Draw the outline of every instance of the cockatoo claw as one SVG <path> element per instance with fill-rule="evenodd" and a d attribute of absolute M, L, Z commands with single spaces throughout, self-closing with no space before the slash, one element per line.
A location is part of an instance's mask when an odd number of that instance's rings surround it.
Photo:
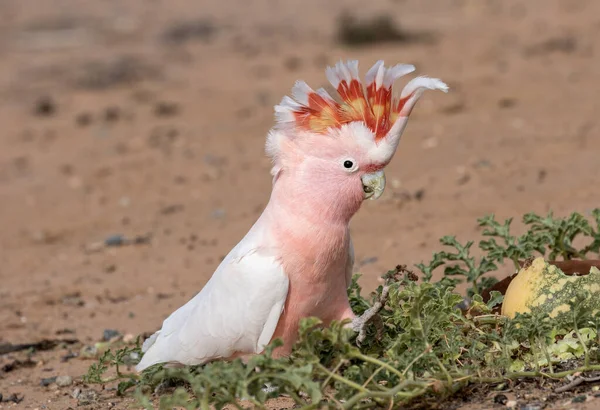
<path fill-rule="evenodd" d="M 353 330 L 358 333 L 356 340 L 357 345 L 360 346 L 365 339 L 367 334 L 366 332 L 368 324 L 373 320 L 378 329 L 378 336 L 381 334 L 383 325 L 381 319 L 378 315 L 385 305 L 387 301 L 389 290 L 389 286 L 384 286 L 378 300 L 360 316 L 353 319 L 351 325 Z"/>

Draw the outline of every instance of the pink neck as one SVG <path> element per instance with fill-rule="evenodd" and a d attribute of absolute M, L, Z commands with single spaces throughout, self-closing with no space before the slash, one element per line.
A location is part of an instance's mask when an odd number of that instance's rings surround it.
<path fill-rule="evenodd" d="M 358 210 L 362 202 L 362 198 L 342 198 L 332 197 L 332 193 L 328 192 L 311 183 L 307 183 L 294 175 L 288 175 L 283 173 L 274 184 L 270 200 L 269 206 L 276 204 L 274 211 L 281 220 L 296 226 L 301 225 L 311 230 L 326 226 L 333 228 L 337 227 L 346 229 L 352 217 Z"/>

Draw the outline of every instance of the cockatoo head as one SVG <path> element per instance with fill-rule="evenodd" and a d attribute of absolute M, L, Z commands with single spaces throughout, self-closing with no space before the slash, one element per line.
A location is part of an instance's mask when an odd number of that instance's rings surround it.
<path fill-rule="evenodd" d="M 391 161 L 414 105 L 426 89 L 448 90 L 447 85 L 440 80 L 426 77 L 417 77 L 408 82 L 399 95 L 394 96 L 393 84 L 396 79 L 414 71 L 414 66 L 401 64 L 387 69 L 380 60 L 367 73 L 364 87 L 359 77 L 357 61 L 340 62 L 334 67 L 328 67 L 325 74 L 339 95 L 337 101 L 322 88 L 315 91 L 304 82 L 298 80 L 292 90 L 292 97 L 285 96 L 275 108 L 276 124 L 267 137 L 267 152 L 273 161 L 272 173 L 276 182 L 283 175 L 292 176 L 298 192 L 319 197 L 321 201 L 330 203 L 328 207 L 341 208 L 349 213 L 354 213 L 364 199 L 377 199 L 382 195 L 385 185 L 384 167 Z"/>

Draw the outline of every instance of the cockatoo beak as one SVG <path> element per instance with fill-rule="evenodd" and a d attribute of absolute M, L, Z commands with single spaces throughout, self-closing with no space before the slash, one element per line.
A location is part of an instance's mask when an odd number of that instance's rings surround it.
<path fill-rule="evenodd" d="M 381 170 L 376 172 L 363 175 L 361 178 L 363 186 L 364 195 L 364 199 L 370 199 L 375 200 L 379 198 L 383 193 L 385 188 L 386 181 L 384 172 Z"/>

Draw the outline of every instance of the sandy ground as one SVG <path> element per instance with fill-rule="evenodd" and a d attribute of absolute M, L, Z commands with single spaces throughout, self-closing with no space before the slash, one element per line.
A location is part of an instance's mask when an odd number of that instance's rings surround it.
<path fill-rule="evenodd" d="M 85 343 L 97 342 L 106 328 L 135 335 L 157 329 L 165 317 L 201 289 L 220 261 L 255 221 L 268 200 L 270 189 L 269 162 L 263 152 L 266 133 L 273 123 L 273 107 L 300 77 L 316 88 L 326 83 L 324 68 L 342 58 L 360 59 L 363 74 L 377 59 L 415 64 L 419 73 L 442 78 L 451 86 L 451 94 L 426 93 L 415 110 L 393 163 L 387 168 L 388 190 L 379 201 L 367 201 L 352 223 L 358 266 L 367 290 L 376 285 L 378 276 L 398 263 L 414 264 L 429 258 L 442 234 L 456 234 L 462 241 L 478 237 L 476 218 L 489 213 L 519 218 L 524 212 L 586 212 L 599 205 L 600 101 L 600 3 L 590 0 L 456 1 L 420 0 L 323 2 L 315 0 L 225 2 L 221 1 L 159 0 L 148 1 L 8 0 L 0 2 L 0 261 L 0 343 L 20 343 L 59 338 L 76 338 Z M 40 387 L 40 378 L 66 374 L 78 378 L 91 362 L 77 359 L 60 362 L 61 349 L 34 356 L 37 366 L 0 372 L 0 393 L 25 395 L 18 408 L 63 409 L 78 404 L 69 395 L 72 388 Z M 336 39 L 339 16 L 345 11 L 359 17 L 390 15 L 407 33 L 426 33 L 428 41 L 394 42 L 347 48 Z M 94 244 L 118 233 L 129 238 L 151 236 L 148 243 L 99 249 Z M 3 355 L 0 364 L 12 359 Z"/>

